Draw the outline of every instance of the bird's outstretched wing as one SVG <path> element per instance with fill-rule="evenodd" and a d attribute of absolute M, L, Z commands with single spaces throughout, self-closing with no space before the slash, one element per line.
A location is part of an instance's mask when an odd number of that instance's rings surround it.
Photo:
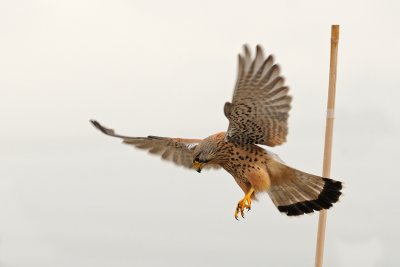
<path fill-rule="evenodd" d="M 229 121 L 229 126 L 227 132 L 226 138 L 232 142 L 241 143 L 263 144 L 269 146 L 279 145 L 285 142 L 288 130 L 287 123 L 291 100 L 291 96 L 288 95 L 288 88 L 284 84 L 284 80 L 280 75 L 280 70 L 279 66 L 275 64 L 272 54 L 265 59 L 262 47 L 257 45 L 255 59 L 252 58 L 249 47 L 245 45 L 243 54 L 239 56 L 237 80 L 232 100 L 232 103 L 227 102 L 224 107 L 224 112 Z"/>
<path fill-rule="evenodd" d="M 174 162 L 175 164 L 189 168 L 193 168 L 193 152 L 198 143 L 202 141 L 201 139 L 193 139 L 171 138 L 154 136 L 142 137 L 133 137 L 123 136 L 115 133 L 114 130 L 107 128 L 103 126 L 95 120 L 91 120 L 91 123 L 99 130 L 105 134 L 111 136 L 115 137 L 122 138 L 124 143 L 135 146 L 140 149 L 148 150 L 150 153 L 160 155 L 162 159 Z"/>

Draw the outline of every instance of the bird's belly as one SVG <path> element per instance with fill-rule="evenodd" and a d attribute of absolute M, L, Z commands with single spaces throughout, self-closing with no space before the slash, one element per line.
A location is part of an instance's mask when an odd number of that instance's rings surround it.
<path fill-rule="evenodd" d="M 257 191 L 265 191 L 269 188 L 271 183 L 270 178 L 267 171 L 263 168 L 259 167 L 257 168 L 256 166 L 256 168 L 245 171 L 245 175 L 253 188 Z"/>
<path fill-rule="evenodd" d="M 245 193 L 252 187 L 256 191 L 264 191 L 268 190 L 271 184 L 270 177 L 265 167 L 261 166 L 257 164 L 252 165 L 246 164 L 247 165 L 236 166 L 233 168 L 226 168 L 227 171 L 231 173 L 235 180 Z"/>

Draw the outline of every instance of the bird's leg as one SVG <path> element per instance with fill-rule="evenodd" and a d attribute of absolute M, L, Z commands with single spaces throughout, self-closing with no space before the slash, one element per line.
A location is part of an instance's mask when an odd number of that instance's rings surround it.
<path fill-rule="evenodd" d="M 238 202 L 235 213 L 235 219 L 238 219 L 239 212 L 244 219 L 244 209 L 250 210 L 251 208 L 251 197 L 254 192 L 254 188 L 252 186 L 250 189 L 243 199 Z"/>

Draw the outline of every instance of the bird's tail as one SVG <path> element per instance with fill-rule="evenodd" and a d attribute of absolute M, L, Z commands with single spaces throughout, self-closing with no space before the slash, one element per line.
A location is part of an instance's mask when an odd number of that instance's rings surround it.
<path fill-rule="evenodd" d="M 271 186 L 267 191 L 273 202 L 280 212 L 284 213 L 289 216 L 296 216 L 324 209 L 329 209 L 332 205 L 338 201 L 341 194 L 342 186 L 342 182 L 306 173 L 290 167 L 278 161 L 274 160 L 270 169 Z"/>

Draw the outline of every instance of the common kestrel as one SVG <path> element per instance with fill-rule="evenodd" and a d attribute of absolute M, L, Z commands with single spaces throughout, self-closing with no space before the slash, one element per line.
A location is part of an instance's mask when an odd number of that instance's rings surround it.
<path fill-rule="evenodd" d="M 130 137 L 117 134 L 94 120 L 90 120 L 94 126 L 105 134 L 123 139 L 123 143 L 133 145 L 138 148 L 147 150 L 151 153 L 160 155 L 162 159 L 171 161 L 177 164 L 200 172 L 204 168 L 223 168 L 233 176 L 236 182 L 244 192 L 245 196 L 237 204 L 234 216 L 237 220 L 239 213 L 243 218 L 245 209 L 250 210 L 252 201 L 257 193 L 267 193 L 279 211 L 289 216 L 295 216 L 331 208 L 333 203 L 337 202 L 341 194 L 342 182 L 306 173 L 288 166 L 275 154 L 260 146 L 265 145 L 271 147 L 285 143 L 288 131 L 287 122 L 292 98 L 288 94 L 289 89 L 284 84 L 284 80 L 280 74 L 280 67 L 274 61 L 272 55 L 265 58 L 262 47 L 258 45 L 256 49 L 256 56 L 252 57 L 249 47 L 245 44 L 243 54 L 239 54 L 237 80 L 233 95 L 232 101 L 224 104 L 224 113 L 229 121 L 227 132 L 220 132 L 203 139 L 194 139 L 172 138 L 154 136 L 142 137 Z"/>

